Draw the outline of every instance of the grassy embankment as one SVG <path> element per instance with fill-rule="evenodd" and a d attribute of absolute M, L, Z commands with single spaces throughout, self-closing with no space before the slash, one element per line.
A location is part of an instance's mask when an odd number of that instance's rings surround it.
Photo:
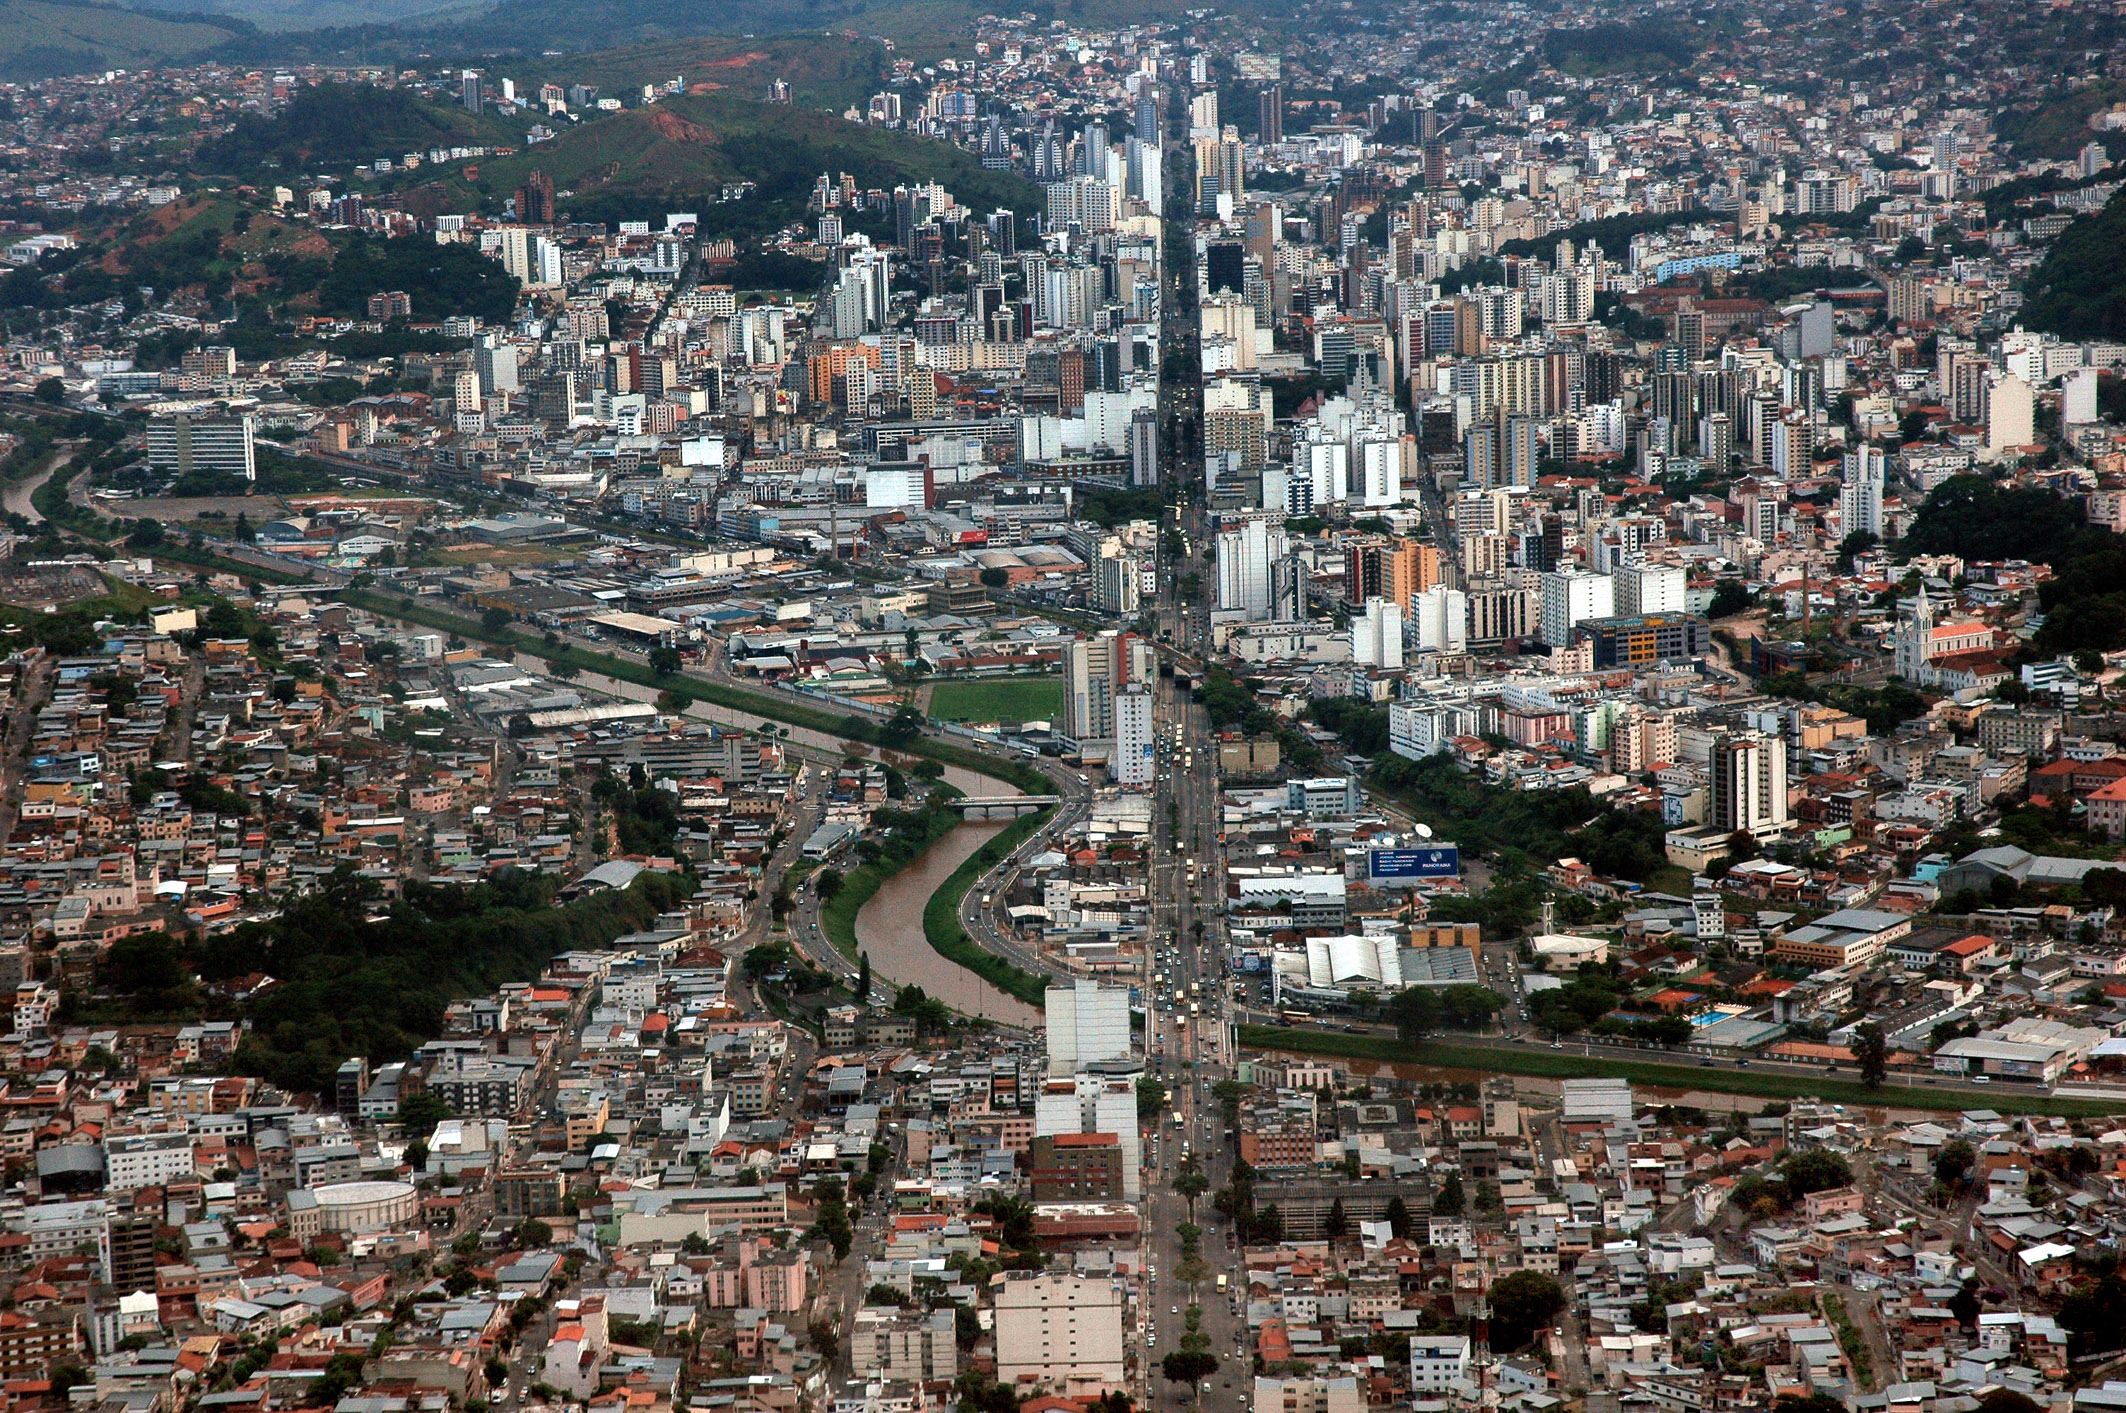
<path fill-rule="evenodd" d="M 925 935 L 931 946 L 945 957 L 983 977 L 998 988 L 1037 1009 L 1045 1008 L 1046 977 L 1030 972 L 980 946 L 959 922 L 959 908 L 967 892 L 982 875 L 1040 829 L 1052 811 L 1045 808 L 1017 818 L 1010 826 L 965 860 L 927 902 L 923 918 Z"/>

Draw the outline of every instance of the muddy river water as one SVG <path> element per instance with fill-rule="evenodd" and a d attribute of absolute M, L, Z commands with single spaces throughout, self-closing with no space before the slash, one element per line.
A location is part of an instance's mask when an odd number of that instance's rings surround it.
<path fill-rule="evenodd" d="M 964 822 L 887 881 L 856 915 L 855 931 L 860 948 L 869 956 L 876 976 L 897 986 L 914 984 L 959 1012 L 1028 1028 L 1039 1025 L 1042 1013 L 936 952 L 924 937 L 923 914 L 930 898 L 965 860 L 1007 827 L 1010 821 L 980 817 Z M 834 736 L 800 727 L 789 727 L 722 706 L 696 702 L 687 716 L 741 729 L 774 728 L 789 744 L 838 757 L 850 749 L 868 757 L 873 750 L 860 745 L 853 748 Z M 994 795 L 1023 793 L 1009 783 L 956 766 L 946 766 L 944 780 L 967 794 Z M 588 671 L 576 679 L 585 687 L 628 700 L 655 701 L 656 690 Z M 539 671 L 544 665 L 527 656 L 522 665 Z"/>

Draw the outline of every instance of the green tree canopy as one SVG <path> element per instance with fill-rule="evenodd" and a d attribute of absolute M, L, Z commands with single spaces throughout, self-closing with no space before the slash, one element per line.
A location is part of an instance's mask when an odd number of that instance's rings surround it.
<path fill-rule="evenodd" d="M 1553 1277 L 1536 1270 L 1513 1271 L 1493 1284 L 1488 1296 L 1491 1309 L 1491 1344 L 1496 1352 L 1509 1352 L 1526 1346 L 1540 1330 L 1548 1327 L 1565 1305 L 1564 1291 Z"/>

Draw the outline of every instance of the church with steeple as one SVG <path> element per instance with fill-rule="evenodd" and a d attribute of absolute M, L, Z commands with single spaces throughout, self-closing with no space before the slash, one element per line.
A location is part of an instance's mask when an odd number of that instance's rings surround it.
<path fill-rule="evenodd" d="M 1963 654 L 1988 652 L 1994 647 L 1994 628 L 1980 620 L 1960 619 L 1938 622 L 1923 580 L 1910 616 L 1895 630 L 1893 671 L 1915 687 L 1939 686 L 1937 679 L 1943 661 Z"/>

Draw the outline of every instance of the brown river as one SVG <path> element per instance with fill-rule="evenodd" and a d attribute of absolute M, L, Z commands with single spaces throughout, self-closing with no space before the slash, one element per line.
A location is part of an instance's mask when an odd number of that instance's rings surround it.
<path fill-rule="evenodd" d="M 938 953 L 927 943 L 922 916 L 930 898 L 965 860 L 1008 826 L 1009 820 L 978 818 L 963 823 L 886 882 L 857 914 L 855 929 L 859 947 L 870 957 L 875 975 L 898 986 L 913 984 L 963 1014 L 1029 1028 L 1040 1026 L 1042 1013 Z M 789 745 L 831 760 L 852 752 L 869 757 L 874 749 L 801 727 L 789 727 L 722 706 L 696 702 L 686 713 L 689 717 L 746 730 L 772 725 Z M 967 794 L 995 795 L 1023 793 L 1010 783 L 956 766 L 946 766 L 944 780 Z M 655 701 L 655 689 L 585 671 L 577 680 L 584 687 L 627 700 Z M 520 661 L 527 670 L 542 671 L 544 664 L 527 656 Z"/>
<path fill-rule="evenodd" d="M 899 985 L 914 984 L 959 1012 L 1031 1029 L 1041 1024 L 1042 1013 L 936 952 L 923 935 L 923 914 L 930 898 L 958 867 L 984 843 L 1009 826 L 1006 820 L 977 819 L 963 824 L 883 884 L 856 916 L 855 930 L 859 946 L 870 956 L 875 972 Z M 995 782 L 985 782 L 988 792 L 996 792 Z"/>

